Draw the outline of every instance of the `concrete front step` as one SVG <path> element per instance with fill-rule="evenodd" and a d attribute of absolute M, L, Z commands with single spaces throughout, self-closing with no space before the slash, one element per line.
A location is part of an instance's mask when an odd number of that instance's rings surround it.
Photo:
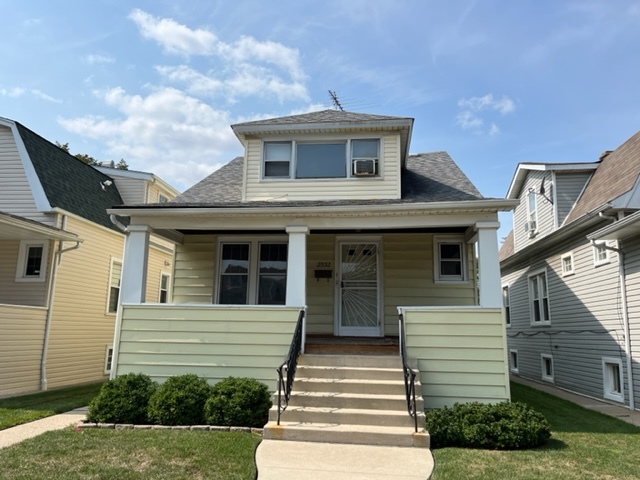
<path fill-rule="evenodd" d="M 423 431 L 416 433 L 412 428 L 371 425 L 312 423 L 286 422 L 282 421 L 279 426 L 274 422 L 269 422 L 263 429 L 263 439 L 334 443 L 397 446 L 404 447 L 429 447 L 429 434 Z"/>
<path fill-rule="evenodd" d="M 319 378 L 342 379 L 378 380 L 385 381 L 403 381 L 403 370 L 399 368 L 363 367 L 335 366 L 328 366 L 324 365 L 318 366 L 298 365 L 296 372 L 296 379 L 303 378 Z"/>
<path fill-rule="evenodd" d="M 401 410 L 406 409 L 406 395 L 396 395 L 361 394 L 353 393 L 327 392 L 297 392 L 293 390 L 288 405 L 299 406 L 343 408 L 356 409 Z M 417 399 L 417 406 L 419 411 L 424 411 L 422 398 Z"/>
<path fill-rule="evenodd" d="M 391 380 L 375 380 L 355 378 L 304 378 L 297 377 L 293 386 L 293 390 L 299 392 L 309 392 L 313 391 L 322 392 L 358 393 L 369 394 L 383 394 L 404 395 L 405 391 L 404 380 L 399 379 Z"/>
<path fill-rule="evenodd" d="M 414 420 L 405 410 L 397 410 L 354 409 L 327 407 L 312 407 L 290 406 L 281 414 L 281 420 L 287 422 L 310 423 L 337 424 L 370 425 L 405 427 L 412 429 L 414 428 Z M 272 422 L 277 420 L 277 407 L 273 406 L 269 413 L 269 418 Z M 424 425 L 424 414 L 419 411 L 418 425 Z"/>
<path fill-rule="evenodd" d="M 402 368 L 401 359 L 399 355 L 333 355 L 311 354 L 302 354 L 299 358 L 298 365 L 329 366 L 346 366 L 354 368 Z M 411 367 L 417 366 L 415 360 L 411 359 Z"/>

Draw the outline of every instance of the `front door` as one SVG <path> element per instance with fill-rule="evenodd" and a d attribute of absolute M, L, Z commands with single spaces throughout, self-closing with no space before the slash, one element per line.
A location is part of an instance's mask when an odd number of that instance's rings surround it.
<path fill-rule="evenodd" d="M 337 334 L 343 336 L 382 336 L 379 287 L 380 281 L 379 254 L 379 244 L 373 240 L 369 242 L 339 242 L 339 272 L 337 293 L 338 299 L 338 324 Z"/>

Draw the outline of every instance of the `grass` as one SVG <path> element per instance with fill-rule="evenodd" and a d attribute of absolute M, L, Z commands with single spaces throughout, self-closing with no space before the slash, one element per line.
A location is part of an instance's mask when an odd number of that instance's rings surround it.
<path fill-rule="evenodd" d="M 0 430 L 39 419 L 85 406 L 98 394 L 102 383 L 93 384 L 66 388 L 16 397 L 0 399 Z"/>
<path fill-rule="evenodd" d="M 512 400 L 526 403 L 545 415 L 552 426 L 552 437 L 546 446 L 535 449 L 519 451 L 494 451 L 452 448 L 434 450 L 436 465 L 433 480 L 462 480 L 473 479 L 514 480 L 539 479 L 550 480 L 637 480 L 640 476 L 640 428 L 609 416 L 585 409 L 572 403 L 525 386 L 512 383 Z"/>
<path fill-rule="evenodd" d="M 256 475 L 254 453 L 261 437 L 248 433 L 171 430 L 157 431 L 150 430 L 66 429 L 50 432 L 5 449 L 0 450 L 0 480 L 57 479 L 73 480 L 78 479 L 158 480 L 171 479 L 253 480 Z"/>

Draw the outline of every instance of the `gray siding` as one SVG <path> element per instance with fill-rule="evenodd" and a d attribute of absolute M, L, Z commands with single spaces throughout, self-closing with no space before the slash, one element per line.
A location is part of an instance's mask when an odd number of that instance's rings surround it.
<path fill-rule="evenodd" d="M 556 205 L 558 220 L 557 226 L 561 226 L 582 192 L 587 182 L 591 176 L 591 172 L 563 173 L 555 173 Z"/>
<path fill-rule="evenodd" d="M 572 242 L 554 246 L 546 258 L 533 262 L 527 267 L 512 271 L 503 271 L 503 285 L 510 285 L 511 327 L 507 328 L 508 348 L 518 350 L 519 375 L 536 380 L 542 380 L 542 365 L 541 354 L 553 355 L 555 385 L 576 392 L 598 398 L 604 397 L 602 363 L 602 357 L 624 358 L 624 335 L 620 305 L 620 290 L 617 254 L 610 252 L 610 263 L 598 266 L 594 265 L 593 247 L 586 242 L 585 233 L 576 236 Z M 528 274 L 541 268 L 546 268 L 548 285 L 551 322 L 549 326 L 531 325 L 528 286 Z M 562 276 L 561 257 L 572 250 L 575 275 Z M 625 403 L 629 401 L 625 375 Z"/>
<path fill-rule="evenodd" d="M 629 319 L 631 335 L 632 365 L 634 380 L 634 390 L 635 394 L 636 408 L 640 407 L 640 236 L 622 241 L 622 247 L 625 254 L 625 269 L 627 285 L 627 294 Z M 624 367 L 626 372 L 626 363 Z"/>
<path fill-rule="evenodd" d="M 552 204 L 540 195 L 536 195 L 537 205 L 537 224 L 536 235 L 531 239 L 529 233 L 525 231 L 525 225 L 528 220 L 528 188 L 532 188 L 539 192 L 543 177 L 548 197 L 550 192 L 551 178 L 551 173 L 542 171 L 529 171 L 523 186 L 519 197 L 520 203 L 514 210 L 513 216 L 514 236 L 514 247 L 516 252 L 537 241 L 554 231 L 555 227 L 554 222 L 554 209 Z"/>

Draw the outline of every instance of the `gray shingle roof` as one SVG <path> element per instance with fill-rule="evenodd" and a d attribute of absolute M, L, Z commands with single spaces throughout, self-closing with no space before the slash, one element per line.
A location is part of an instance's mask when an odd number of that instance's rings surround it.
<path fill-rule="evenodd" d="M 271 201 L 257 202 L 241 202 L 241 194 L 243 157 L 236 158 L 170 202 L 165 206 L 201 206 L 205 207 L 246 206 L 266 206 L 270 207 L 283 206 L 348 205 L 381 204 L 473 200 L 484 198 L 445 151 L 419 154 L 410 156 L 401 177 L 402 187 L 402 198 L 398 200 L 327 200 L 275 202 Z"/>
<path fill-rule="evenodd" d="M 58 207 L 113 230 L 119 231 L 111 222 L 106 210 L 115 205 L 122 205 L 123 201 L 115 185 L 108 186 L 103 190 L 99 184 L 111 178 L 74 157 L 17 122 L 15 122 L 20 135 L 50 204 L 53 207 Z"/>
<path fill-rule="evenodd" d="M 403 120 L 412 120 L 411 118 L 359 113 L 328 109 L 326 110 L 297 115 L 273 118 L 262 120 L 241 123 L 232 125 L 232 128 L 240 126 L 277 125 L 302 124 L 333 123 L 356 123 L 376 121 Z"/>

